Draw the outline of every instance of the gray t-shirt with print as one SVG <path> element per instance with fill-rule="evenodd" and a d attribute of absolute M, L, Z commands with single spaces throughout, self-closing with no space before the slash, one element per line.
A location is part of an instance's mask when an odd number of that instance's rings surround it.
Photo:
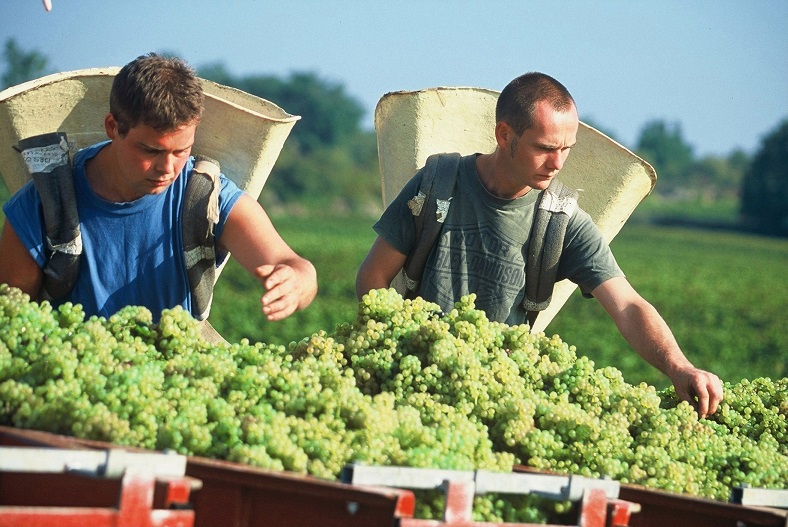
<path fill-rule="evenodd" d="M 439 237 L 427 260 L 419 291 L 420 296 L 441 306 L 444 311 L 450 310 L 461 297 L 472 292 L 476 294 L 476 307 L 485 311 L 489 319 L 513 325 L 525 322 L 526 313 L 522 306 L 525 282 L 525 261 L 535 209 L 540 192 L 532 192 L 513 200 L 499 198 L 489 193 L 481 183 L 476 170 L 476 155 L 462 157 L 450 208 Z M 624 276 L 600 231 L 586 212 L 578 208 L 568 224 L 556 280 L 568 279 L 577 284 L 585 296 L 590 296 L 590 291 L 610 278 Z M 419 171 L 405 186 L 374 226 L 376 233 L 403 254 L 408 254 L 415 248 L 415 231 L 412 213 L 406 202 L 417 194 L 423 171 Z"/>

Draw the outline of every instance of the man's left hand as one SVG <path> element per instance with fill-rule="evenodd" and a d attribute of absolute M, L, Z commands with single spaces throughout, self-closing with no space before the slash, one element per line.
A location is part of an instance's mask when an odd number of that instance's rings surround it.
<path fill-rule="evenodd" d="M 300 294 L 297 274 L 291 266 L 285 264 L 269 265 L 257 267 L 256 273 L 266 290 L 261 298 L 262 312 L 268 320 L 274 321 L 283 319 L 295 312 L 299 306 Z"/>
<path fill-rule="evenodd" d="M 677 394 L 681 399 L 687 401 L 694 407 L 698 414 L 702 418 L 715 413 L 723 397 L 723 386 L 721 381 L 715 374 L 693 367 L 676 373 L 671 379 Z"/>

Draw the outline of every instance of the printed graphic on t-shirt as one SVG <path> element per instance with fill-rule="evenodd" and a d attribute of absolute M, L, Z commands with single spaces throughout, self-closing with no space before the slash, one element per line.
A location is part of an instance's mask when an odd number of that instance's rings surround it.
<path fill-rule="evenodd" d="M 426 282 L 424 286 L 439 305 L 445 308 L 450 307 L 463 296 L 472 291 L 476 293 L 476 307 L 485 310 L 491 319 L 506 319 L 512 304 L 525 283 L 522 246 L 512 242 L 486 225 L 468 226 L 460 229 L 454 228 L 446 229 L 437 243 L 435 258 L 425 274 Z"/>

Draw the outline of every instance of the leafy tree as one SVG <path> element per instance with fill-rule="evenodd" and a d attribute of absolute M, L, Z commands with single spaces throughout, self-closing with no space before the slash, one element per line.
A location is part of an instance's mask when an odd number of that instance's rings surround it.
<path fill-rule="evenodd" d="M 766 234 L 788 236 L 788 120 L 786 120 L 764 138 L 749 167 L 745 174 L 742 187 L 741 212 L 744 222 L 759 232 Z"/>
<path fill-rule="evenodd" d="M 381 188 L 377 170 L 376 142 L 374 133 L 370 132 L 363 134 L 358 134 L 352 142 L 336 146 L 315 148 L 308 155 L 301 152 L 296 144 L 286 142 L 260 200 L 269 208 L 278 204 L 295 204 L 315 210 L 325 210 L 331 213 L 372 213 L 371 208 L 381 203 L 380 194 Z M 383 210 L 375 210 L 373 214 L 379 214 Z"/>
<path fill-rule="evenodd" d="M 712 156 L 707 156 L 695 162 L 691 168 L 687 178 L 688 183 L 696 190 L 698 198 L 705 202 L 711 202 L 721 199 L 734 199 L 738 198 L 744 174 L 749 162 L 749 156 L 741 150 L 737 150 L 726 157 Z"/>
<path fill-rule="evenodd" d="M 656 170 L 659 180 L 656 191 L 665 194 L 680 190 L 688 184 L 687 175 L 690 171 L 694 161 L 693 148 L 685 142 L 679 123 L 668 124 L 661 120 L 655 120 L 646 124 L 642 129 L 636 149 L 637 153 L 651 164 Z"/>
<path fill-rule="evenodd" d="M 17 44 L 15 39 L 11 38 L 6 41 L 3 52 L 2 60 L 5 64 L 5 71 L 0 78 L 0 83 L 3 88 L 13 86 L 31 80 L 35 79 L 47 73 L 47 58 L 37 51 L 24 52 Z"/>

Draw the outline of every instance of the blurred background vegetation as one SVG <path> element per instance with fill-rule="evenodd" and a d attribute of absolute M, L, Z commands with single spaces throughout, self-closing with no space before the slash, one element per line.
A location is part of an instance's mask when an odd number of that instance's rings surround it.
<path fill-rule="evenodd" d="M 656 120 L 644 124 L 636 144 L 626 146 L 653 165 L 659 177 L 654 192 L 640 205 L 612 245 L 621 266 L 641 293 L 664 315 L 690 359 L 732 381 L 745 377 L 788 375 L 785 362 L 788 340 L 783 321 L 788 304 L 788 125 L 788 119 L 766 134 L 756 152 L 734 151 L 724 155 L 698 157 L 683 136 L 680 124 Z M 286 240 L 318 268 L 320 290 L 316 301 L 307 309 L 275 324 L 264 322 L 259 313 L 260 286 L 231 260 L 218 282 L 210 321 L 229 341 L 250 340 L 287 344 L 355 317 L 357 305 L 354 289 L 355 272 L 375 237 L 371 225 L 383 209 L 375 132 L 362 128 L 364 109 L 343 87 L 309 72 L 296 72 L 285 78 L 263 75 L 232 76 L 222 63 L 197 66 L 199 76 L 260 96 L 301 117 L 289 137 L 259 199 Z M 664 385 L 665 378 L 649 367 L 632 352 L 597 303 L 583 300 L 575 293 L 548 328 L 600 364 L 620 367 L 628 380 Z M 5 43 L 0 61 L 0 89 L 57 71 L 39 51 L 20 49 L 12 39 Z M 603 123 L 584 121 L 621 143 Z M 5 185 L 0 183 L 0 204 L 9 197 Z"/>

